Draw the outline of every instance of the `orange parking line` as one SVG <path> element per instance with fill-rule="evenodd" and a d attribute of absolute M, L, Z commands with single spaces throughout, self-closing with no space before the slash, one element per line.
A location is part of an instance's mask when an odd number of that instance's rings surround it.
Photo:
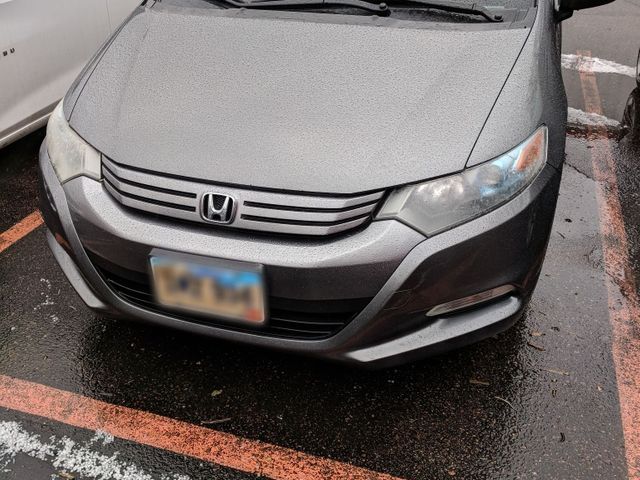
<path fill-rule="evenodd" d="M 348 480 L 399 480 L 395 477 L 361 468 L 345 463 L 315 456 L 255 440 L 251 440 L 132 408 L 115 405 L 39 384 L 0 375 L 0 407 L 38 416 L 84 429 L 105 431 L 116 437 L 198 459 L 245 472 L 279 480 L 343 479 Z"/>
<path fill-rule="evenodd" d="M 9 229 L 0 234 L 0 253 L 28 234 L 43 223 L 42 217 L 39 211 L 36 210 Z"/>
<path fill-rule="evenodd" d="M 628 256 L 628 242 L 620 200 L 611 140 L 601 135 L 607 127 L 588 127 L 589 132 L 602 138 L 595 141 L 591 152 L 593 168 L 596 181 L 596 191 L 599 208 L 601 234 L 605 264 L 609 311 L 613 334 L 612 352 L 615 366 L 629 479 L 640 479 L 640 399 L 640 381 L 638 377 L 640 370 L 640 305 L 633 273 Z M 586 112 L 602 114 L 601 101 L 595 74 L 589 70 L 587 65 L 580 69 L 580 76 Z M 578 54 L 587 57 L 592 56 L 590 51 L 579 51 Z"/>

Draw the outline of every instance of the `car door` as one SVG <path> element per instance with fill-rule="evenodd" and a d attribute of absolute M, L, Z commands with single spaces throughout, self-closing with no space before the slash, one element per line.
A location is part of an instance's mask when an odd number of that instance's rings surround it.
<path fill-rule="evenodd" d="M 19 73 L 19 59 L 16 53 L 14 27 L 9 11 L 13 6 L 9 4 L 11 0 L 0 0 L 0 140 L 5 137 L 16 122 L 16 118 L 23 116 L 19 111 L 18 103 L 15 99 L 22 97 L 24 89 L 21 76 Z"/>
<path fill-rule="evenodd" d="M 107 37 L 140 1 L 129 0 L 0 0 L 0 72 L 0 145 L 8 132 L 26 128 L 40 119 L 44 120 L 55 104 L 64 94 L 85 63 Z M 2 56 L 5 50 L 9 52 L 6 56 Z"/>

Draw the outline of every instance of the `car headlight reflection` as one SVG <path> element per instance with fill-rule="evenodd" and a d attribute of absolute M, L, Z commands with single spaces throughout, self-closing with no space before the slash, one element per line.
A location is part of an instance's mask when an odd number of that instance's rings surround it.
<path fill-rule="evenodd" d="M 547 126 L 541 126 L 525 141 L 510 151 L 494 159 L 456 174 L 419 184 L 404 186 L 393 191 L 378 214 L 377 219 L 398 219 L 410 225 L 428 236 L 436 234 L 489 212 L 513 198 L 531 183 L 545 166 L 547 155 Z"/>
<path fill-rule="evenodd" d="M 71 129 L 64 116 L 62 102 L 56 106 L 47 124 L 46 146 L 51 162 L 58 178 L 62 183 L 78 176 L 84 175 L 97 180 L 101 179 L 101 160 L 100 153 L 88 144 Z"/>

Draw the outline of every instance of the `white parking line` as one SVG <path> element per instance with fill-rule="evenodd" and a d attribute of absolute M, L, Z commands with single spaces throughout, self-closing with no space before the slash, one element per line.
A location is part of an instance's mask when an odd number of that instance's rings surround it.
<path fill-rule="evenodd" d="M 581 55 L 573 54 L 562 54 L 561 59 L 562 68 L 569 70 L 573 70 L 582 72 L 603 73 L 607 73 L 618 74 L 635 78 L 635 68 L 630 66 L 624 65 L 608 60 L 602 59 L 595 57 L 585 57 Z"/>

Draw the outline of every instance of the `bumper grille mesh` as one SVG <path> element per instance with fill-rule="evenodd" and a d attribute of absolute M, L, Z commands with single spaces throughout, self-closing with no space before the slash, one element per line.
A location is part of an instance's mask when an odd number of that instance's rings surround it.
<path fill-rule="evenodd" d="M 102 171 L 106 190 L 120 203 L 130 208 L 179 219 L 209 224 L 202 216 L 202 198 L 205 193 L 214 193 L 228 195 L 235 199 L 237 210 L 234 220 L 228 224 L 219 226 L 283 234 L 325 236 L 347 231 L 364 225 L 370 221 L 384 193 L 380 191 L 357 195 L 318 196 L 314 195 L 301 195 L 218 186 L 139 170 L 119 164 L 104 157 Z"/>
<path fill-rule="evenodd" d="M 124 300 L 146 310 L 193 322 L 213 325 L 227 329 L 277 337 L 310 340 L 327 338 L 334 335 L 351 321 L 369 302 L 370 298 L 359 299 L 314 301 L 290 299 L 272 296 L 268 297 L 268 318 L 263 326 L 253 328 L 214 318 L 195 314 L 187 314 L 171 310 L 159 304 L 155 300 L 148 277 L 142 274 L 117 267 L 93 254 L 89 254 L 90 259 L 104 280 L 114 293 Z"/>

